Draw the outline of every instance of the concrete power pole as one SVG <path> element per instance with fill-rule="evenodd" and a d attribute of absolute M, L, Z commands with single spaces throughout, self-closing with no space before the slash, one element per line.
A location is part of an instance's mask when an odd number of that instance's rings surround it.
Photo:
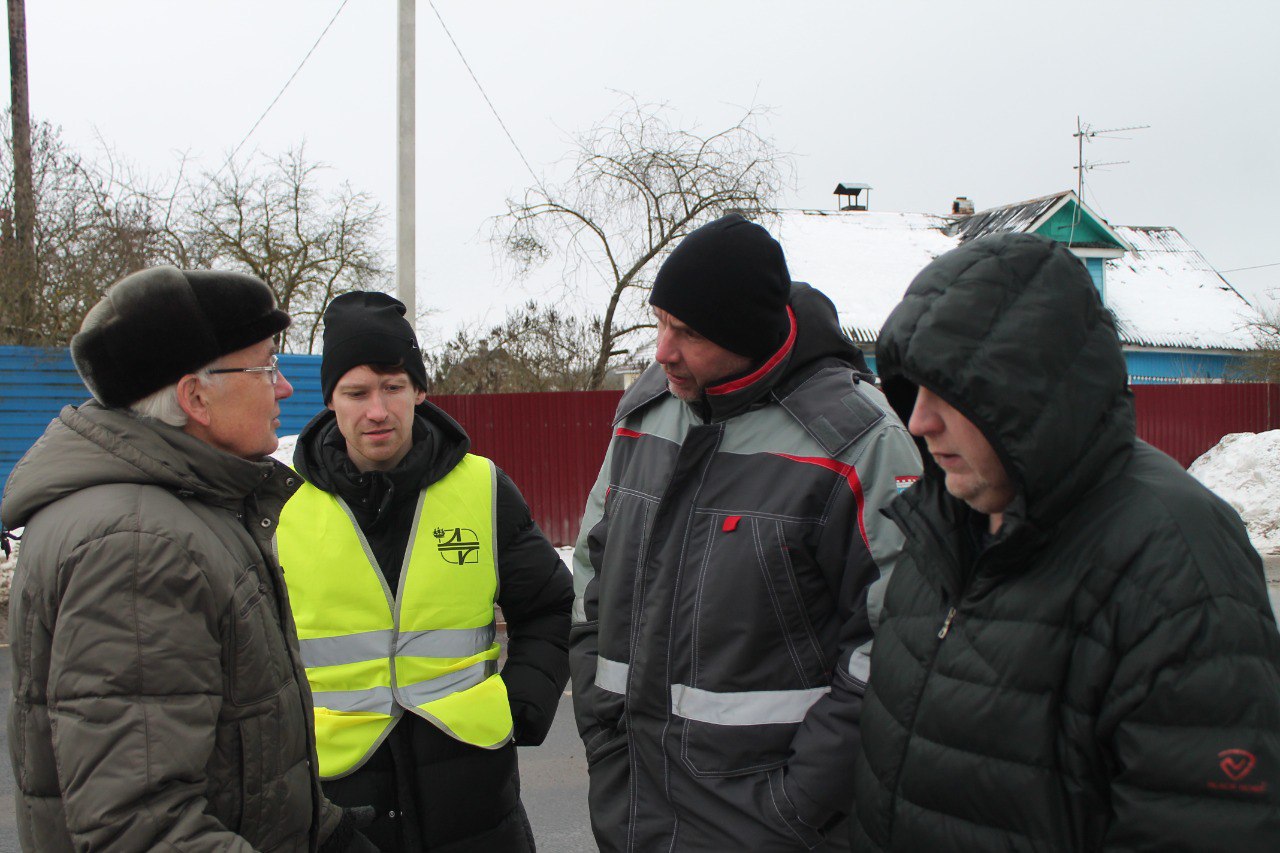
<path fill-rule="evenodd" d="M 35 330 L 35 305 L 34 210 L 31 137 L 28 90 L 25 11 L 24 0 L 8 0 L 8 16 L 11 92 L 12 145 L 14 164 L 14 229 L 13 262 L 8 271 L 4 299 L 13 307 L 7 316 L 9 329 L 0 329 L 0 339 L 21 344 L 39 344 Z"/>
<path fill-rule="evenodd" d="M 397 153 L 397 206 L 396 229 L 397 254 L 396 275 L 398 297 L 407 306 L 407 319 L 416 327 L 415 256 L 415 146 L 416 142 L 415 87 L 416 60 L 415 55 L 415 0 L 399 0 L 398 4 Z M 21 0 L 10 0 L 11 6 Z"/>

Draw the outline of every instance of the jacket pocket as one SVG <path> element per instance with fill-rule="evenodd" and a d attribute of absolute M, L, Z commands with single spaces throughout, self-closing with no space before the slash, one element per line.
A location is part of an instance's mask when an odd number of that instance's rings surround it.
<path fill-rule="evenodd" d="M 206 796 L 209 802 L 209 812 L 233 832 L 240 833 L 243 823 L 245 759 L 242 734 L 239 723 L 223 721 L 216 728 L 214 749 L 207 765 L 207 783 Z"/>
<path fill-rule="evenodd" d="M 802 579 L 811 588 L 818 579 L 810 573 L 799 579 L 791 556 L 806 549 L 788 542 L 788 535 L 797 536 L 803 531 L 788 530 L 788 525 L 771 518 L 735 517 L 707 514 L 698 520 L 707 536 L 706 553 L 684 564 L 697 571 L 693 592 L 693 629 L 688 641 L 693 645 L 691 684 L 718 690 L 717 683 L 732 683 L 735 689 L 769 690 L 818 687 L 830 683 L 828 656 L 813 626 L 812 609 L 835 608 L 829 592 L 820 596 L 801 590 Z"/>
<path fill-rule="evenodd" d="M 805 604 L 789 561 L 786 524 L 770 518 L 705 515 L 698 519 L 708 537 L 704 557 L 685 565 L 698 565 L 693 631 L 688 640 L 694 649 L 687 684 L 671 684 L 670 705 L 673 715 L 682 720 L 681 759 L 694 774 L 705 776 L 745 775 L 781 767 L 789 757 L 792 738 L 809 708 L 831 689 L 822 649 L 804 613 Z"/>
<path fill-rule="evenodd" d="M 265 584 L 252 566 L 240 576 L 233 593 L 231 605 L 230 692 L 232 703 L 243 708 L 276 696 L 294 680 L 282 631 Z"/>
<path fill-rule="evenodd" d="M 255 718 L 248 718 L 238 721 L 237 727 L 241 757 L 241 814 L 238 833 L 257 846 L 262 842 L 263 815 L 267 813 L 264 804 L 266 785 L 265 765 L 266 755 L 259 721 Z"/>
<path fill-rule="evenodd" d="M 588 768 L 604 761 L 613 755 L 628 748 L 629 742 L 624 729 L 601 729 L 596 734 L 584 747 Z"/>
<path fill-rule="evenodd" d="M 782 823 L 786 830 L 808 849 L 813 850 L 823 841 L 823 834 L 800 817 L 793 801 L 786 791 L 785 778 L 785 770 L 780 768 L 769 772 L 767 779 L 767 789 L 772 810 L 771 814 Z"/>
<path fill-rule="evenodd" d="M 617 730 L 621 724 L 625 708 L 625 665 L 601 658 L 597 651 L 598 622 L 592 621 L 572 626 L 570 634 L 570 655 L 574 709 L 579 734 L 587 745 L 601 732 Z"/>
<path fill-rule="evenodd" d="M 798 726 L 794 723 L 777 723 L 758 725 L 724 725 L 706 721 L 686 718 L 683 722 L 681 745 L 681 759 L 693 774 L 699 776 L 730 776 L 751 774 L 782 767 L 790 755 L 790 746 Z"/>

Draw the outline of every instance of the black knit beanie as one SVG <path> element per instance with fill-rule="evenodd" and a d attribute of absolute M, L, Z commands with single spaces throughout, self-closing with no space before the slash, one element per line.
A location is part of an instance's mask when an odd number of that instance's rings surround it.
<path fill-rule="evenodd" d="M 183 271 L 171 266 L 159 266 L 133 273 L 111 286 L 86 316 L 78 333 L 71 339 L 70 350 L 77 371 L 92 395 L 107 407 L 125 407 L 206 366 L 223 356 L 273 337 L 290 325 L 290 316 L 277 308 L 273 292 L 258 278 L 244 273 L 211 271 Z"/>
<path fill-rule="evenodd" d="M 321 366 L 321 379 L 324 402 L 328 404 L 336 384 L 352 368 L 366 364 L 401 365 L 420 390 L 425 390 L 428 384 L 423 360 L 413 327 L 405 317 L 406 307 L 402 302 L 385 293 L 356 291 L 340 295 L 331 301 L 324 313 L 323 351 Z"/>
<path fill-rule="evenodd" d="M 790 278 L 781 246 L 764 228 L 737 214 L 728 214 L 695 230 L 683 239 L 659 269 L 649 300 L 650 304 L 665 311 L 717 345 L 740 355 L 761 361 L 776 352 L 791 330 L 786 308 L 790 291 Z"/>

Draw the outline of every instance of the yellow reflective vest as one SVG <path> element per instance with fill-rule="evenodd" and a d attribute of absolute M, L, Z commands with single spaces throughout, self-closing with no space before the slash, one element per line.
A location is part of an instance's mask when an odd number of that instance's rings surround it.
<path fill-rule="evenodd" d="M 498 586 L 495 526 L 497 473 L 489 459 L 468 454 L 450 473 L 420 493 L 397 592 L 393 596 L 348 506 L 338 497 L 306 483 L 289 501 L 281 514 L 277 542 L 306 672 L 313 693 L 320 777 L 331 780 L 351 773 L 366 761 L 404 711 L 418 715 L 460 741 L 483 748 L 496 748 L 511 740 L 513 722 L 505 686 L 496 669 L 500 650 L 495 638 L 494 603 Z"/>

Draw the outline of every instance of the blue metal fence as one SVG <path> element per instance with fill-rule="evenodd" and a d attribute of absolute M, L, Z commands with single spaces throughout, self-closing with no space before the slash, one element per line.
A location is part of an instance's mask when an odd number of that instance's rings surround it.
<path fill-rule="evenodd" d="M 1177 384 L 1190 381 L 1230 380 L 1232 366 L 1240 361 L 1237 356 L 1209 353 L 1128 350 L 1124 352 L 1131 385 L 1167 384 Z M 876 358 L 872 355 L 866 355 L 871 371 L 876 371 Z"/>
<path fill-rule="evenodd" d="M 0 485 L 6 480 L 13 467 L 65 405 L 79 405 L 91 396 L 79 378 L 66 348 L 41 348 L 0 346 Z M 294 394 L 282 402 L 279 435 L 296 434 L 323 407 L 320 386 L 320 356 L 286 354 L 279 357 L 282 372 L 294 387 Z"/>

